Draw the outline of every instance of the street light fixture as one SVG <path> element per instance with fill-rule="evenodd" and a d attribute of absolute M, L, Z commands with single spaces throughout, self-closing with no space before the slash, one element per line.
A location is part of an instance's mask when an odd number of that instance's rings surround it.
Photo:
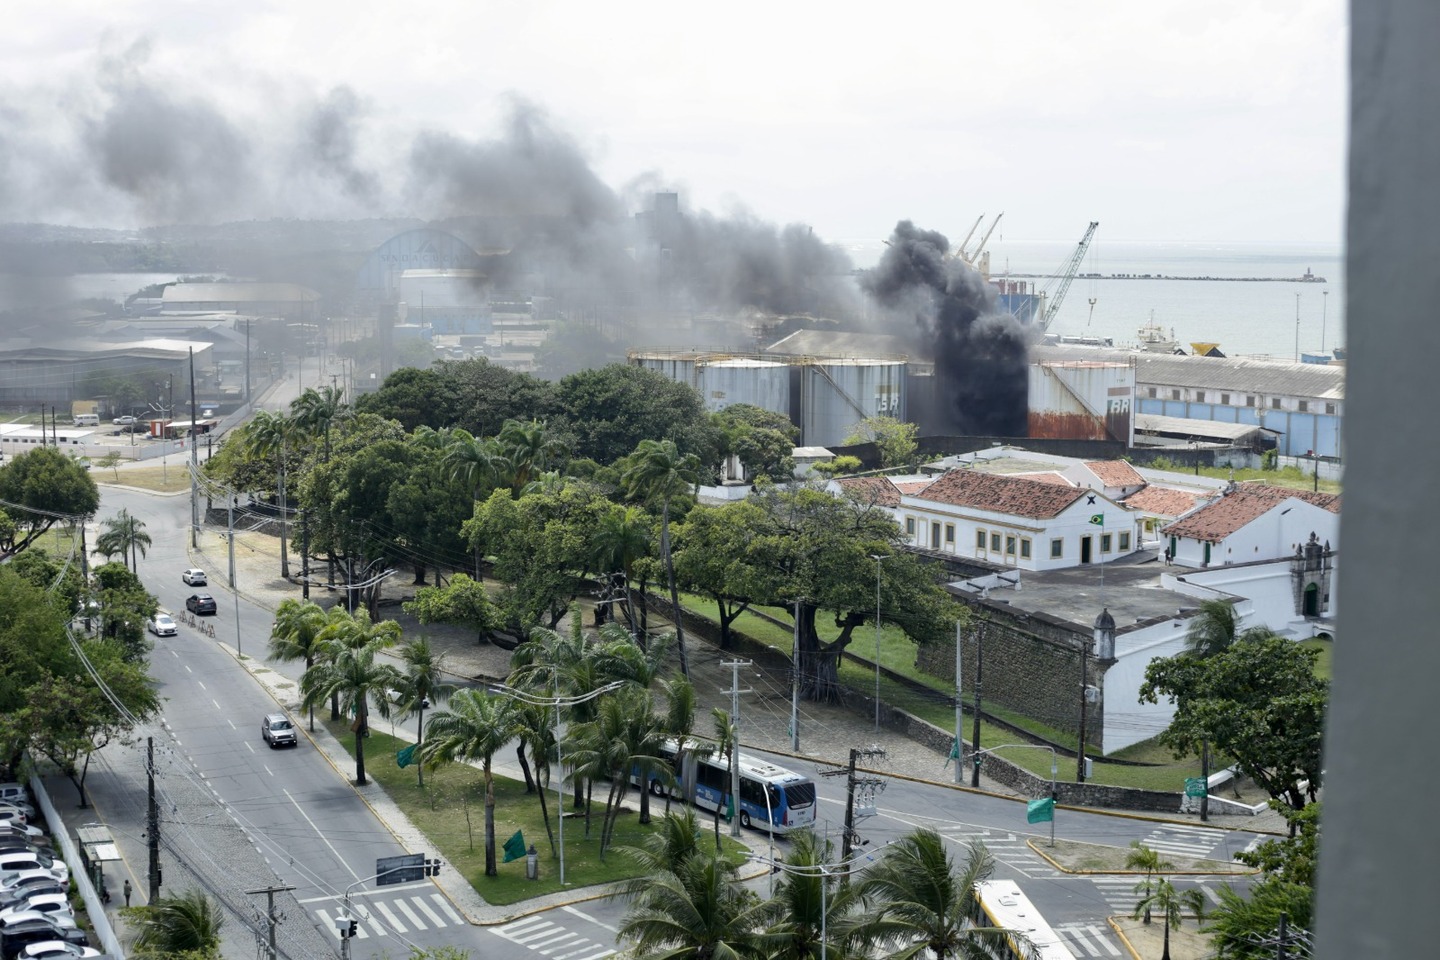
<path fill-rule="evenodd" d="M 1018 748 L 1037 749 L 1049 749 L 1052 755 L 1052 785 L 1051 798 L 1053 802 L 1058 799 L 1057 777 L 1058 773 L 1058 756 L 1054 747 L 1047 744 L 1034 744 L 1013 743 L 999 745 L 974 752 L 974 757 L 978 768 L 979 758 L 986 754 L 990 754 L 1002 749 Z M 1052 813 L 1050 822 L 1051 826 L 1050 847 L 1054 846 L 1055 835 L 1054 818 Z"/>
<path fill-rule="evenodd" d="M 875 680 L 874 723 L 875 731 L 878 735 L 880 727 L 881 635 L 881 563 L 889 557 L 885 555 L 869 555 L 872 560 L 876 561 L 876 606 L 875 629 Z"/>
<path fill-rule="evenodd" d="M 565 882 L 564 843 L 564 830 L 563 759 L 561 753 L 561 742 L 559 732 L 559 711 L 561 707 L 574 706 L 588 702 L 602 695 L 623 687 L 626 681 L 617 680 L 581 695 L 565 697 L 555 696 L 548 697 L 538 696 L 530 692 L 499 683 L 487 684 L 487 692 L 506 697 L 527 705 L 555 708 L 556 712 L 552 731 L 556 746 L 556 781 L 559 859 L 559 882 L 563 886 Z"/>

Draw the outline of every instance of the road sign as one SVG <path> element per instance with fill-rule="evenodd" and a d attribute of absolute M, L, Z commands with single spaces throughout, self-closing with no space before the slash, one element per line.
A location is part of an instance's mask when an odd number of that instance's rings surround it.
<path fill-rule="evenodd" d="M 425 855 L 421 853 L 376 859 L 376 886 L 390 885 L 419 881 L 425 878 Z"/>
<path fill-rule="evenodd" d="M 1207 794 L 1207 781 L 1203 778 L 1196 777 L 1185 779 L 1185 796 L 1193 798 L 1205 797 Z"/>

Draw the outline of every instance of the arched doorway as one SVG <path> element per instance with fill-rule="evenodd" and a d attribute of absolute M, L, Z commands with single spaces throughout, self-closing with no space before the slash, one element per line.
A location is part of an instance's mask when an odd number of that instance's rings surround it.
<path fill-rule="evenodd" d="M 1318 584 L 1310 583 L 1304 588 L 1303 603 L 1303 615 L 1308 618 L 1319 617 L 1321 612 L 1320 607 L 1319 589 Z"/>

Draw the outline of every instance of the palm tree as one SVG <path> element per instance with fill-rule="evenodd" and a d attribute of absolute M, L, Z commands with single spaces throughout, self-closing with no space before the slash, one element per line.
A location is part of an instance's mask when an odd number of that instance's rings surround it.
<path fill-rule="evenodd" d="M 528 793 L 532 787 L 538 796 L 553 858 L 558 855 L 555 836 L 549 815 L 547 792 L 553 759 L 556 755 L 555 722 L 559 707 L 547 707 L 517 702 L 511 734 L 519 741 L 517 755 L 526 778 Z M 530 762 L 525 761 L 527 750 L 530 756 Z M 533 764 L 533 782 L 531 773 Z"/>
<path fill-rule="evenodd" d="M 640 846 L 623 846 L 618 848 L 625 856 L 635 862 L 640 869 L 638 877 L 622 882 L 614 895 L 634 901 L 642 897 L 649 886 L 653 876 L 662 873 L 675 873 L 684 861 L 702 852 L 699 840 L 700 830 L 694 810 L 688 807 L 662 818 L 659 827 L 643 838 Z"/>
<path fill-rule="evenodd" d="M 103 521 L 104 531 L 97 537 L 95 552 L 109 559 L 116 555 L 120 556 L 127 569 L 138 573 L 138 556 L 145 556 L 152 543 L 151 537 L 144 532 L 145 523 L 122 508 L 113 518 Z"/>
<path fill-rule="evenodd" d="M 224 914 L 217 902 L 199 890 L 193 889 L 174 897 L 161 897 L 148 905 L 131 909 L 129 917 L 139 930 L 134 945 L 136 956 L 160 958 L 181 955 L 215 958 L 220 956 L 220 932 L 224 924 Z"/>
<path fill-rule="evenodd" d="M 334 660 L 342 651 L 359 649 L 373 642 L 378 642 L 381 648 L 391 647 L 399 643 L 404 633 L 398 622 L 385 620 L 375 622 L 371 620 L 368 611 L 361 609 L 353 613 L 338 605 L 331 608 L 318 638 L 321 645 L 317 660 Z M 338 692 L 331 696 L 331 721 L 340 719 L 341 704 Z"/>
<path fill-rule="evenodd" d="M 333 422 L 346 416 L 347 408 L 343 400 L 344 388 L 333 385 L 318 389 L 308 388 L 290 404 L 291 414 L 299 426 L 312 436 L 318 433 L 323 434 L 325 463 L 330 461 L 330 427 Z"/>
<path fill-rule="evenodd" d="M 1144 874 L 1144 880 L 1136 886 L 1136 893 L 1142 893 L 1147 899 L 1151 895 L 1155 876 L 1173 868 L 1173 864 L 1163 859 L 1157 851 L 1144 845 L 1139 841 L 1131 841 L 1131 850 L 1127 855 L 1125 863 L 1126 869 L 1139 871 Z M 1148 905 L 1144 911 L 1143 922 L 1148 925 L 1152 918 Z"/>
<path fill-rule="evenodd" d="M 324 642 L 320 635 L 329 622 L 325 611 L 315 603 L 287 598 L 278 606 L 269 641 L 268 658 L 283 662 L 304 660 L 307 673 L 324 651 Z M 313 707 L 309 715 L 309 726 L 313 733 Z"/>
<path fill-rule="evenodd" d="M 567 452 L 564 444 L 548 435 L 546 425 L 540 421 L 525 423 L 513 419 L 505 421 L 496 439 L 496 445 L 511 466 L 510 483 L 513 495 L 517 497 L 535 477 L 543 473 L 559 462 Z"/>
<path fill-rule="evenodd" d="M 417 753 L 423 749 L 424 735 L 424 712 L 427 707 L 451 696 L 457 685 L 444 680 L 446 655 L 434 651 L 427 638 L 421 637 L 406 642 L 400 649 L 400 656 L 405 665 L 403 681 L 397 689 L 400 695 L 398 706 L 402 716 L 417 713 Z M 423 788 L 423 763 L 417 765 L 417 784 Z"/>
<path fill-rule="evenodd" d="M 691 742 L 693 735 L 697 702 L 695 689 L 689 680 L 683 677 L 664 679 L 660 683 L 666 706 L 665 733 L 676 741 L 676 769 L 683 767 L 687 756 L 694 748 Z M 693 780 L 687 787 L 686 802 L 693 802 Z M 665 813 L 670 814 L 671 791 L 667 791 Z"/>
<path fill-rule="evenodd" d="M 730 793 L 735 780 L 736 765 L 738 758 L 736 747 L 736 727 L 730 714 L 721 708 L 716 707 L 712 709 L 712 720 L 715 732 L 715 752 L 726 759 L 728 771 L 727 782 L 721 793 Z M 720 853 L 721 845 L 719 828 L 720 816 L 720 809 L 717 804 L 713 818 L 716 852 Z M 731 795 L 726 819 L 735 817 L 738 812 L 738 797 Z"/>
<path fill-rule="evenodd" d="M 1182 891 L 1176 889 L 1168 879 L 1160 877 L 1151 890 L 1148 880 L 1136 886 L 1136 892 L 1146 891 L 1144 896 L 1136 905 L 1131 917 L 1139 919 L 1143 913 L 1147 918 L 1152 909 L 1159 909 L 1164 919 L 1164 931 L 1163 948 L 1161 960 L 1170 960 L 1170 930 L 1172 925 L 1178 927 L 1182 924 L 1183 914 L 1187 910 L 1198 919 L 1203 917 L 1204 897 L 1199 889 L 1193 888 Z"/>
<path fill-rule="evenodd" d="M 673 872 L 661 872 L 650 878 L 647 890 L 641 895 L 622 921 L 618 936 L 631 944 L 631 953 L 635 960 L 757 960 L 764 956 L 758 932 L 765 918 L 764 908 L 757 896 L 735 880 L 736 867 L 719 857 L 700 852 L 681 861 Z"/>
<path fill-rule="evenodd" d="M 299 422 L 293 417 L 261 410 L 241 430 L 242 442 L 251 453 L 263 457 L 274 456 L 276 465 L 277 489 L 280 517 L 281 576 L 288 579 L 289 575 L 287 540 L 289 516 L 286 495 L 286 462 L 291 442 L 301 434 Z"/>
<path fill-rule="evenodd" d="M 625 608 L 632 636 L 638 635 L 639 623 L 634 613 L 631 595 L 631 581 L 635 562 L 648 555 L 650 550 L 650 529 L 645 513 L 637 507 L 621 507 L 615 504 L 601 517 L 593 535 L 594 555 L 591 561 L 599 573 L 619 572 L 623 576 L 625 595 Z"/>
<path fill-rule="evenodd" d="M 928 953 L 936 960 L 948 960 L 953 957 L 1011 957 L 1012 941 L 1027 945 L 1022 934 L 1001 928 L 977 926 L 974 918 L 981 916 L 975 885 L 990 875 L 994 863 L 983 843 L 972 843 L 964 866 L 957 872 L 942 837 L 934 831 L 922 828 L 887 846 L 884 855 L 858 885 L 858 893 L 870 912 L 856 923 L 851 933 L 857 946 L 868 954 L 878 947 L 894 960 L 910 960 Z"/>
<path fill-rule="evenodd" d="M 377 660 L 379 652 L 389 645 L 384 637 L 378 637 L 358 647 L 341 647 L 330 657 L 319 662 L 302 676 L 300 686 L 306 708 L 331 696 L 337 697 L 341 710 L 354 713 L 355 721 L 353 726 L 356 736 L 356 784 L 367 784 L 364 763 L 364 743 L 368 733 L 369 704 L 372 696 L 382 717 L 389 717 L 391 710 L 388 692 L 402 683 L 402 676 L 396 666 Z"/>
<path fill-rule="evenodd" d="M 701 464 L 694 454 L 680 455 L 674 441 L 642 440 L 622 478 L 628 495 L 641 496 L 661 504 L 661 553 L 664 561 L 672 604 L 672 613 L 682 674 L 689 678 L 688 662 L 670 544 L 669 525 L 671 500 L 689 493 L 698 483 Z"/>
<path fill-rule="evenodd" d="M 485 793 L 485 875 L 496 876 L 494 821 L 493 757 L 511 738 L 515 706 L 512 700 L 473 689 L 462 689 L 451 698 L 448 712 L 437 712 L 429 722 L 430 738 L 420 750 L 422 760 L 433 768 L 443 763 L 481 761 Z"/>
<path fill-rule="evenodd" d="M 836 884 L 834 876 L 825 873 L 832 852 L 830 843 L 818 839 L 811 829 L 792 834 L 790 851 L 784 861 L 793 868 L 784 872 L 769 903 L 770 921 L 764 933 L 768 960 L 818 960 L 822 955 L 837 960 L 863 957 L 862 953 L 852 949 L 845 936 L 860 902 L 856 885 Z"/>
<path fill-rule="evenodd" d="M 454 428 L 445 439 L 445 450 L 443 461 L 447 466 L 451 479 L 463 481 L 472 489 L 472 497 L 477 500 L 484 499 L 479 495 L 484 488 L 498 486 L 498 476 L 508 476 L 508 463 L 492 441 L 476 437 L 463 429 Z"/>

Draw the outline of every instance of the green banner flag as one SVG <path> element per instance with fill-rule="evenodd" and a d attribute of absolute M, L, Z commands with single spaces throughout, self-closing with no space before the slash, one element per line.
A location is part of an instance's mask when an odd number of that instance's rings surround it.
<path fill-rule="evenodd" d="M 1032 800 L 1027 802 L 1027 822 L 1031 824 L 1054 821 L 1054 799 L 1048 798 Z"/>
<path fill-rule="evenodd" d="M 526 848 L 522 831 L 517 830 L 514 835 L 505 842 L 503 846 L 504 857 L 503 862 L 509 863 L 526 855 Z"/>
<path fill-rule="evenodd" d="M 726 820 L 728 821 L 733 819 L 735 815 L 735 800 L 733 795 L 728 795 L 726 811 L 724 815 Z"/>
<path fill-rule="evenodd" d="M 1099 525 L 1103 527 L 1104 523 L 1104 514 L 1099 514 L 1091 515 L 1089 519 L 1089 523 L 1095 525 Z"/>
<path fill-rule="evenodd" d="M 403 769 L 414 762 L 417 748 L 417 744 L 411 744 L 396 752 L 396 758 L 397 766 Z"/>
<path fill-rule="evenodd" d="M 960 756 L 958 739 L 952 738 L 952 748 L 942 769 L 947 768 L 951 761 L 958 761 Z"/>

